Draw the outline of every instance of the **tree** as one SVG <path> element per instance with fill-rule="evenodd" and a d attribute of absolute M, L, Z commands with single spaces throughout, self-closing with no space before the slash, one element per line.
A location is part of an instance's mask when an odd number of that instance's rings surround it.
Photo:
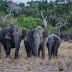
<path fill-rule="evenodd" d="M 45 18 L 42 10 L 41 8 L 41 13 L 43 20 L 45 28 L 47 27 L 47 15 Z"/>
<path fill-rule="evenodd" d="M 43 4 L 42 2 L 40 7 L 42 8 L 40 8 L 41 12 L 41 15 L 44 23 L 45 29 L 47 26 L 47 14 L 46 16 L 47 6 L 46 8 L 47 4 L 47 0 L 43 0 Z M 45 13 L 45 14 L 44 16 L 43 9 Z"/>
<path fill-rule="evenodd" d="M 8 13 L 10 13 L 10 12 L 15 16 L 21 13 L 22 12 L 22 8 L 15 3 L 14 2 L 10 2 L 8 8 Z"/>

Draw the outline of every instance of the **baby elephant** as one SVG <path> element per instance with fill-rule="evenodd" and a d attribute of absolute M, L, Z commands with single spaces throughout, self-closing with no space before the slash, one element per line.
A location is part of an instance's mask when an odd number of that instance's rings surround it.
<path fill-rule="evenodd" d="M 61 41 L 60 37 L 56 36 L 58 35 L 52 34 L 50 36 L 49 34 L 47 45 L 49 57 L 50 60 L 52 56 L 52 55 L 57 56 L 58 49 L 60 45 Z"/>

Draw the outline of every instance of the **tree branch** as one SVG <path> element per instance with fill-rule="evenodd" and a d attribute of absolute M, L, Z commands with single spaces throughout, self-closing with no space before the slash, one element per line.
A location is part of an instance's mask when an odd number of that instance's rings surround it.
<path fill-rule="evenodd" d="M 5 16 L 3 20 L 4 20 L 9 16 L 13 16 L 15 15 L 11 14 L 11 10 L 9 14 Z"/>
<path fill-rule="evenodd" d="M 41 14 L 44 21 L 44 18 L 43 13 L 41 8 Z"/>

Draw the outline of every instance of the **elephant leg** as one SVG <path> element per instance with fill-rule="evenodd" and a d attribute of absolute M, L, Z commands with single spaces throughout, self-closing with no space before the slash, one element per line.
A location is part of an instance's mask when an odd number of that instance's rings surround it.
<path fill-rule="evenodd" d="M 55 55 L 54 54 L 54 47 L 52 47 L 51 56 Z"/>
<path fill-rule="evenodd" d="M 15 44 L 15 49 L 16 47 L 15 53 L 15 57 L 13 58 L 17 59 L 18 58 L 18 54 L 20 46 L 20 41 L 16 41 Z"/>
<path fill-rule="evenodd" d="M 26 41 L 24 41 L 25 46 L 27 55 L 27 57 L 31 57 L 32 54 L 32 50 L 28 42 Z"/>
<path fill-rule="evenodd" d="M 47 43 L 48 53 L 49 59 L 50 61 L 52 54 L 52 46 L 48 41 Z"/>
<path fill-rule="evenodd" d="M 13 58 L 17 59 L 18 57 L 19 48 L 16 48 L 15 53 L 15 57 Z"/>
<path fill-rule="evenodd" d="M 42 59 L 46 58 L 45 57 L 45 48 L 43 44 L 42 46 Z"/>
<path fill-rule="evenodd" d="M 1 42 L 0 45 L 0 58 L 1 58 L 2 46 Z"/>
<path fill-rule="evenodd" d="M 57 56 L 58 49 L 60 44 L 56 43 L 55 47 L 54 48 L 54 55 Z"/>
<path fill-rule="evenodd" d="M 54 55 L 57 56 L 57 53 L 58 49 L 57 44 L 54 48 Z"/>
<path fill-rule="evenodd" d="M 10 40 L 6 40 L 6 47 L 7 45 L 6 54 L 6 59 L 9 55 L 10 57 L 11 45 L 11 41 Z"/>
<path fill-rule="evenodd" d="M 38 52 L 38 57 L 40 57 L 40 49 Z"/>
<path fill-rule="evenodd" d="M 32 53 L 31 47 L 28 45 L 24 46 L 26 47 L 27 57 L 31 57 Z"/>
<path fill-rule="evenodd" d="M 32 56 L 32 50 L 30 49 L 27 56 L 30 57 Z"/>
<path fill-rule="evenodd" d="M 50 60 L 52 56 L 51 52 L 52 54 L 52 46 L 50 44 L 49 46 L 48 50 L 49 48 L 48 52 L 49 56 L 49 60 Z"/>
<path fill-rule="evenodd" d="M 17 59 L 18 57 L 19 48 L 20 47 L 16 48 L 15 53 L 15 57 L 13 58 Z"/>
<path fill-rule="evenodd" d="M 51 51 L 51 57 L 53 55 L 53 51 Z"/>
<path fill-rule="evenodd" d="M 40 57 L 41 46 L 38 51 L 38 57 Z"/>
<path fill-rule="evenodd" d="M 51 59 L 51 49 L 48 50 L 49 60 Z"/>
<path fill-rule="evenodd" d="M 54 53 L 56 57 L 58 52 L 58 47 L 55 47 L 55 52 Z"/>

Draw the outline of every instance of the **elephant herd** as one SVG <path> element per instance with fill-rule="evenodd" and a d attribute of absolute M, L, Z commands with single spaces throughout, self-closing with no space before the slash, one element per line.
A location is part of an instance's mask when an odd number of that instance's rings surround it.
<path fill-rule="evenodd" d="M 0 58 L 1 56 L 1 49 L 2 51 L 1 42 L 3 46 L 6 53 L 6 59 L 9 55 L 10 56 L 11 47 L 12 48 L 16 48 L 15 53 L 14 59 L 15 58 L 16 60 L 18 58 L 18 54 L 20 46 L 20 43 L 22 39 L 24 40 L 25 50 L 26 48 L 27 57 L 31 57 L 32 55 L 36 57 L 40 57 L 40 53 L 42 50 L 42 59 L 46 58 L 45 57 L 45 48 L 47 45 L 49 58 L 50 60 L 53 55 L 56 56 L 57 56 L 58 49 L 60 45 L 61 41 L 61 40 L 58 36 L 54 34 L 48 35 L 48 32 L 43 29 L 42 27 L 38 26 L 30 31 L 28 33 L 26 30 L 19 27 L 15 25 L 11 25 L 2 29 L 0 27 Z"/>

